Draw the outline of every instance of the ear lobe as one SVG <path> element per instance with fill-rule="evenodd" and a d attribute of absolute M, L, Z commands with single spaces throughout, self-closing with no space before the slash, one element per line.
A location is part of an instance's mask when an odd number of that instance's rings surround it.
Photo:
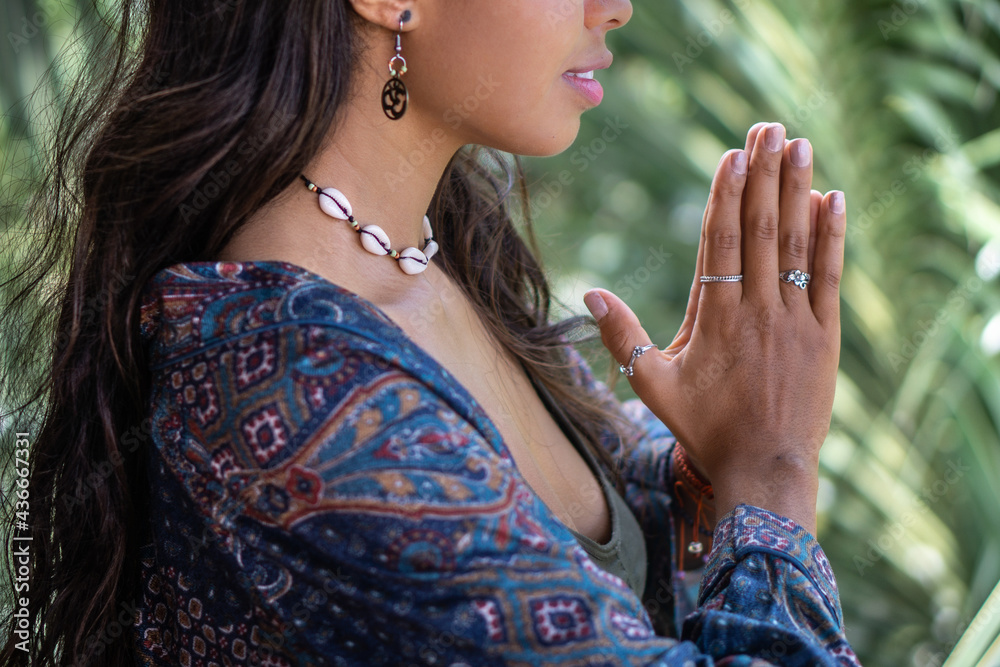
<path fill-rule="evenodd" d="M 403 25 L 403 31 L 414 29 L 419 23 L 419 14 L 413 0 L 349 0 L 356 13 L 367 22 L 395 32 L 399 30 L 400 20 L 404 13 L 409 10 L 410 17 Z"/>

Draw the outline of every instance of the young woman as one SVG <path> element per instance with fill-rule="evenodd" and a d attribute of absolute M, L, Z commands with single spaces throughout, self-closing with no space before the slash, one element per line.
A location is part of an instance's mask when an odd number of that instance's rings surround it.
<path fill-rule="evenodd" d="M 10 538 L 31 537 L 29 584 L 11 609 L 4 664 L 291 665 L 548 665 L 857 665 L 846 640 L 834 576 L 814 536 L 818 452 L 829 427 L 839 346 L 838 290 L 845 223 L 843 194 L 811 192 L 811 149 L 804 139 L 788 141 L 780 124 L 755 124 L 744 148 L 723 155 L 713 182 L 686 319 L 672 344 L 657 350 L 625 303 L 603 289 L 586 295 L 604 343 L 640 397 L 621 406 L 568 342 L 585 317 L 552 323 L 545 274 L 513 221 L 512 188 L 526 199 L 518 155 L 553 155 L 574 143 L 581 114 L 601 101 L 592 72 L 612 66 L 605 34 L 629 22 L 629 0 L 409 0 L 161 1 L 138 5 L 125 0 L 107 81 L 60 128 L 45 247 L 32 267 L 53 281 L 62 247 L 72 248 L 66 290 L 49 290 L 58 315 L 42 428 L 23 439 L 29 461 L 30 530 L 11 520 Z M 66 197 L 78 155 L 80 208 L 66 207 Z"/>

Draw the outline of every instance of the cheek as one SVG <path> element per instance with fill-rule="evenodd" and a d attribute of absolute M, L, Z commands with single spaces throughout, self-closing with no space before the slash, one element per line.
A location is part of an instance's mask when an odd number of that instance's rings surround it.
<path fill-rule="evenodd" d="M 579 129 L 579 118 L 583 108 L 577 94 L 561 75 L 574 55 L 573 46 L 559 43 L 556 39 L 565 37 L 559 33 L 544 35 L 535 32 L 525 36 L 527 40 L 507 57 L 491 60 L 477 81 L 479 91 L 488 91 L 486 98 L 478 94 L 466 96 L 464 107 L 479 106 L 470 120 L 479 132 L 488 135 L 495 146 L 502 142 L 511 148 L 504 149 L 526 155 L 548 155 L 558 153 L 572 143 Z"/>
<path fill-rule="evenodd" d="M 559 154 L 573 143 L 579 131 L 582 108 L 576 94 L 551 68 L 545 70 L 518 72 L 509 71 L 496 79 L 499 83 L 493 96 L 484 102 L 478 114 L 470 118 L 481 138 L 476 142 L 489 144 L 512 153 L 541 156 Z"/>
<path fill-rule="evenodd" d="M 456 133 L 464 143 L 479 143 L 526 155 L 548 155 L 560 152 L 572 143 L 579 129 L 579 116 L 584 108 L 568 83 L 562 80 L 561 72 L 575 64 L 571 59 L 582 57 L 582 0 L 509 0 L 503 3 L 482 3 L 464 0 L 472 3 L 463 15 L 443 24 L 443 29 L 414 54 L 411 70 L 414 74 L 411 96 L 418 97 L 433 119 L 440 119 L 446 131 Z M 435 76 L 421 77 L 418 68 L 422 61 Z"/>

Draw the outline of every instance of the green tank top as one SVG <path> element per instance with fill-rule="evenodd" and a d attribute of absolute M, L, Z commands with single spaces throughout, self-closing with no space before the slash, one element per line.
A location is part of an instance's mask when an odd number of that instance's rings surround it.
<path fill-rule="evenodd" d="M 602 486 L 611 517 L 611 537 L 604 545 L 572 529 L 568 528 L 595 564 L 626 582 L 641 600 L 643 594 L 647 573 L 647 558 L 645 541 L 640 526 L 625 501 L 612 484 L 590 450 L 585 444 L 582 436 L 569 420 L 547 389 L 535 382 L 529 373 L 529 377 L 543 401 L 570 441 L 585 459 Z"/>

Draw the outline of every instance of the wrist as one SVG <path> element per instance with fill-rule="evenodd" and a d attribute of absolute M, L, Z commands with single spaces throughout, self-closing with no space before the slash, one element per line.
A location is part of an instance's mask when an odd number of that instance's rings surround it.
<path fill-rule="evenodd" d="M 741 503 L 762 508 L 793 520 L 814 535 L 816 528 L 816 500 L 818 489 L 818 461 L 807 460 L 786 456 L 777 456 L 762 461 L 746 464 L 731 462 L 724 471 L 717 472 L 714 487 L 717 516 L 724 516 Z"/>

